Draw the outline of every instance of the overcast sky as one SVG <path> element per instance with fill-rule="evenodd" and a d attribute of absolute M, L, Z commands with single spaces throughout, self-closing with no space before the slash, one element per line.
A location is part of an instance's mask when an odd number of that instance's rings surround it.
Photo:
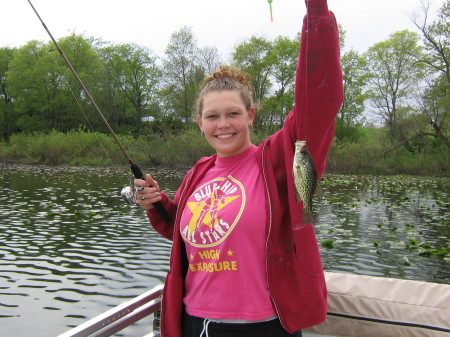
<path fill-rule="evenodd" d="M 215 45 L 226 59 L 234 45 L 253 35 L 262 36 L 271 40 L 280 35 L 292 38 L 300 31 L 305 8 L 303 0 L 272 0 L 274 21 L 270 21 L 269 6 L 267 0 L 130 0 L 123 1 L 108 0 L 31 0 L 37 10 L 56 40 L 73 32 L 115 43 L 134 43 L 147 47 L 159 56 L 163 56 L 171 34 L 184 26 L 191 27 L 200 47 Z M 415 30 L 408 15 L 421 8 L 421 0 L 328 0 L 329 7 L 335 14 L 338 21 L 346 31 L 346 51 L 351 48 L 363 53 L 372 45 L 388 38 L 391 33 L 404 29 Z M 27 0 L 0 0 L 0 47 L 19 47 L 31 40 L 49 41 L 49 37 L 31 8 Z M 432 4 L 432 18 L 436 18 L 436 13 L 446 0 L 431 0 Z"/>

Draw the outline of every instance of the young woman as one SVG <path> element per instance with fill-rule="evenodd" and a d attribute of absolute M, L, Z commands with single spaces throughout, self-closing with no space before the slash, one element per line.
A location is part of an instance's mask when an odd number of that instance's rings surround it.
<path fill-rule="evenodd" d="M 255 116 L 248 77 L 234 68 L 223 66 L 204 81 L 198 101 L 197 122 L 207 141 L 217 151 L 214 156 L 200 159 L 187 174 L 173 201 L 161 191 L 156 181 L 148 174 L 144 180 L 135 180 L 135 186 L 140 188 L 138 203 L 145 208 L 150 222 L 161 235 L 173 241 L 169 272 L 166 279 L 162 302 L 161 333 L 163 337 L 218 336 L 299 336 L 301 329 L 320 323 L 325 319 L 327 310 L 326 300 L 327 294 L 319 252 L 313 226 L 302 222 L 302 203 L 297 203 L 292 173 L 295 140 L 306 140 L 309 151 L 314 160 L 319 177 L 323 174 L 327 155 L 334 133 L 334 119 L 342 103 L 343 95 L 339 48 L 338 30 L 334 16 L 328 9 L 327 0 L 306 0 L 307 12 L 303 23 L 301 47 L 296 76 L 295 106 L 286 119 L 283 128 L 258 146 L 251 144 L 249 131 Z M 172 219 L 172 223 L 165 223 L 151 204 L 160 200 Z"/>

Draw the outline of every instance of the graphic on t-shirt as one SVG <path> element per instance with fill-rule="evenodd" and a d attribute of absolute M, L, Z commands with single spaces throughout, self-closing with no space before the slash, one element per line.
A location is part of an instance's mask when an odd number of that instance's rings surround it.
<path fill-rule="evenodd" d="M 190 272 L 206 272 L 211 273 L 215 272 L 238 271 L 238 264 L 236 260 L 229 260 L 221 259 L 221 250 L 199 250 L 196 255 L 191 254 L 190 257 L 189 266 Z M 229 249 L 226 253 L 227 258 L 233 258 L 234 252 Z"/>
<path fill-rule="evenodd" d="M 189 212 L 187 218 L 190 218 L 187 225 L 181 228 L 182 235 L 186 241 L 197 247 L 211 247 L 220 244 L 233 230 L 241 215 L 245 205 L 245 191 L 241 183 L 231 176 L 225 177 L 217 178 L 200 186 L 191 196 L 188 200 L 184 212 Z"/>

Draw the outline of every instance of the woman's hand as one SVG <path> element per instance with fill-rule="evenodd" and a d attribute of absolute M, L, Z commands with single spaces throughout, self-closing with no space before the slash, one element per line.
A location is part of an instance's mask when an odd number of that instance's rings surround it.
<path fill-rule="evenodd" d="M 146 180 L 138 179 L 134 179 L 134 185 L 136 189 L 136 200 L 139 205 L 146 209 L 152 209 L 154 208 L 153 204 L 156 202 L 161 201 L 162 199 L 159 186 L 156 180 L 154 180 L 150 174 L 146 174 Z"/>
<path fill-rule="evenodd" d="M 307 6 L 307 11 L 309 15 L 317 16 L 322 15 L 328 15 L 328 7 L 327 0 L 305 0 L 306 8 Z"/>

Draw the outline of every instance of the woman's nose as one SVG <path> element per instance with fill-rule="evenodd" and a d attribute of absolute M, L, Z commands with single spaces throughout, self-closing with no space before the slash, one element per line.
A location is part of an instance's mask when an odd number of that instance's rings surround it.
<path fill-rule="evenodd" d="M 220 117 L 218 125 L 219 128 L 225 128 L 230 126 L 230 124 L 227 118 L 225 117 Z"/>

